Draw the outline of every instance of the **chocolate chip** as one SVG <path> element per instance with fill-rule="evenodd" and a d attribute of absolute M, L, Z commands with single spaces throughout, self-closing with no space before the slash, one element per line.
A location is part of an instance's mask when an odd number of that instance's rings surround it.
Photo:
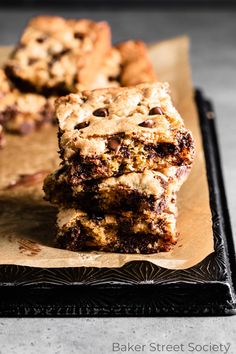
<path fill-rule="evenodd" d="M 38 37 L 36 40 L 38 43 L 43 43 L 47 38 L 46 34 L 45 36 Z"/>
<path fill-rule="evenodd" d="M 79 123 L 74 127 L 74 129 L 78 129 L 78 130 L 88 127 L 90 123 L 86 121 Z"/>
<path fill-rule="evenodd" d="M 108 116 L 109 113 L 107 108 L 100 108 L 96 110 L 93 112 L 93 115 L 100 117 L 104 117 Z"/>
<path fill-rule="evenodd" d="M 131 154 L 131 153 L 128 147 L 126 146 L 121 146 L 119 151 L 121 155 L 125 158 L 130 158 Z"/>
<path fill-rule="evenodd" d="M 36 58 L 29 58 L 28 63 L 30 65 L 32 65 L 38 61 L 38 59 Z"/>
<path fill-rule="evenodd" d="M 55 63 L 53 62 L 60 60 L 60 58 L 66 54 L 68 54 L 71 50 L 68 48 L 65 49 L 58 53 L 56 53 L 52 55 L 52 59 L 51 63 Z"/>
<path fill-rule="evenodd" d="M 112 138 L 108 140 L 108 146 L 110 149 L 115 151 L 115 153 L 118 153 L 119 150 L 121 145 L 120 139 L 116 138 Z"/>
<path fill-rule="evenodd" d="M 117 172 L 116 175 L 120 175 L 124 174 L 124 173 L 126 169 L 126 164 L 125 163 L 121 163 Z"/>
<path fill-rule="evenodd" d="M 74 35 L 75 38 L 78 39 L 83 40 L 85 36 L 85 34 L 80 32 L 75 32 Z"/>
<path fill-rule="evenodd" d="M 162 109 L 159 107 L 154 107 L 149 111 L 149 115 L 162 115 L 163 113 Z"/>
<path fill-rule="evenodd" d="M 72 50 L 70 48 L 66 48 L 60 52 L 59 55 L 62 56 L 70 52 Z"/>
<path fill-rule="evenodd" d="M 155 123 L 151 120 L 149 119 L 139 124 L 139 126 L 143 127 L 152 128 L 154 124 Z"/>

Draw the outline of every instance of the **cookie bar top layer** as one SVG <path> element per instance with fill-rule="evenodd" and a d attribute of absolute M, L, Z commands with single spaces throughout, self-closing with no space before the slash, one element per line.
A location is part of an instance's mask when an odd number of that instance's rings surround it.
<path fill-rule="evenodd" d="M 182 119 L 172 104 L 168 91 L 168 84 L 157 83 L 153 84 L 143 84 L 127 88 L 115 88 L 101 89 L 90 91 L 85 91 L 77 95 L 72 94 L 61 98 L 56 102 L 56 112 L 59 124 L 61 138 L 60 139 L 61 147 L 64 151 L 65 160 L 79 150 L 81 155 L 87 156 L 92 155 L 99 155 L 104 153 L 106 149 L 106 137 L 118 134 L 126 134 L 144 141 L 159 142 L 174 142 L 176 139 L 176 132 L 184 128 L 183 120 Z"/>
<path fill-rule="evenodd" d="M 140 172 L 146 169 L 153 170 L 160 170 L 166 167 L 188 165 L 192 164 L 194 153 L 193 139 L 190 131 L 185 128 L 182 119 L 172 104 L 168 91 L 168 85 L 160 83 L 142 84 L 132 87 L 109 88 L 82 92 L 77 95 L 73 94 L 59 98 L 56 102 L 56 113 L 59 124 L 59 140 L 60 154 L 63 161 L 69 163 L 71 168 L 70 175 L 74 180 L 73 185 L 80 180 L 103 178 L 115 176 L 131 172 Z"/>
<path fill-rule="evenodd" d="M 54 108 L 54 97 L 46 98 L 39 94 L 27 93 L 21 93 L 9 80 L 2 69 L 0 69 L 0 123 L 2 123 L 5 129 L 12 132 L 16 132 L 21 134 L 25 134 L 30 132 L 35 129 L 45 124 L 53 121 L 55 117 Z"/>
<path fill-rule="evenodd" d="M 45 92 L 52 90 L 60 93 L 71 92 L 77 83 L 85 84 L 93 81 L 96 75 L 98 70 L 111 46 L 110 39 L 110 30 L 109 25 L 105 22 L 96 22 L 85 19 L 77 20 L 69 19 L 53 16 L 39 16 L 31 20 L 23 33 L 18 46 L 13 52 L 6 65 L 6 69 L 9 76 L 14 79 L 19 79 L 18 83 L 27 88 L 27 84 L 32 89 Z"/>
<path fill-rule="evenodd" d="M 157 81 L 157 77 L 148 54 L 147 48 L 144 42 L 140 41 L 130 40 L 129 41 L 123 42 L 116 45 L 115 47 L 119 52 L 121 56 L 121 63 L 120 82 L 121 86 L 131 86 L 136 85 L 142 83 L 149 83 Z"/>
<path fill-rule="evenodd" d="M 79 210 L 71 209 L 61 209 L 57 218 L 57 245 L 62 248 L 73 251 L 90 250 L 95 250 L 126 253 L 152 253 L 160 251 L 169 251 L 173 245 L 177 242 L 177 236 L 175 231 L 176 221 L 176 211 L 173 203 L 173 208 L 164 212 L 154 220 L 148 221 L 141 218 L 132 217 L 128 214 L 125 216 L 105 215 L 102 217 L 93 215 L 89 215 Z"/>

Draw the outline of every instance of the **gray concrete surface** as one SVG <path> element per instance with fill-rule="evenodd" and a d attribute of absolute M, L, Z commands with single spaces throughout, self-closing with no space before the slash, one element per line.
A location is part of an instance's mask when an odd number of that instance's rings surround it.
<path fill-rule="evenodd" d="M 203 88 L 208 97 L 212 99 L 217 113 L 217 122 L 225 182 L 234 235 L 236 230 L 236 84 L 236 11 L 191 11 L 187 10 L 171 11 L 162 10 L 138 11 L 65 11 L 51 11 L 51 12 L 68 16 L 85 17 L 108 20 L 112 26 L 115 41 L 131 38 L 141 38 L 147 41 L 152 41 L 182 34 L 188 34 L 192 40 L 191 59 L 193 70 L 193 78 L 196 86 Z M 164 344 L 185 344 L 183 353 L 189 353 L 187 344 L 193 342 L 198 345 L 213 343 L 223 344 L 232 343 L 228 353 L 236 354 L 236 317 L 228 318 L 190 318 L 90 319 L 0 319 L 0 353 L 45 353 L 112 354 L 112 342 L 146 344 L 145 353 L 149 353 L 148 343 L 153 342 Z M 15 42 L 26 20 L 34 14 L 50 12 L 45 9 L 38 11 L 0 10 L 0 44 L 11 44 Z M 223 353 L 223 351 L 205 351 L 198 346 L 198 353 Z M 171 352 L 166 350 L 161 353 Z"/>
<path fill-rule="evenodd" d="M 230 318 L 163 318 L 99 319 L 12 319 L 0 320 L 0 353 L 5 354 L 42 354 L 89 354 L 138 353 L 137 351 L 116 352 L 112 350 L 113 343 L 128 344 L 141 344 L 146 346 L 146 350 L 141 353 L 153 353 L 148 350 L 151 343 L 168 344 L 184 344 L 183 349 L 187 349 L 189 343 L 194 343 L 194 345 L 219 344 L 226 345 L 231 344 L 228 354 L 236 354 L 236 345 L 235 340 L 236 336 L 235 317 Z M 223 354 L 223 351 L 214 352 L 196 351 L 191 354 Z M 179 353 L 176 351 L 155 351 L 154 353 Z M 182 353 L 192 353 L 185 350 Z"/>

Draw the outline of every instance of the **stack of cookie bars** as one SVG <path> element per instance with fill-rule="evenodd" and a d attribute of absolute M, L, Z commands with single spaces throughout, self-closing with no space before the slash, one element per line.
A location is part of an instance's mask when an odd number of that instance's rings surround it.
<path fill-rule="evenodd" d="M 168 91 L 168 84 L 158 83 L 144 42 L 130 40 L 112 47 L 110 28 L 106 22 L 96 22 L 89 20 L 75 20 L 44 16 L 32 19 L 28 24 L 17 46 L 0 72 L 0 134 L 2 134 L 1 124 L 7 131 L 23 134 L 29 133 L 41 127 L 57 121 L 59 128 L 58 132 L 61 165 L 59 169 L 47 177 L 44 183 L 45 199 L 59 207 L 56 242 L 60 248 L 75 251 L 92 250 L 131 253 L 151 253 L 170 250 L 177 240 L 176 223 L 177 212 L 176 203 L 176 193 L 188 175 L 193 161 L 194 149 L 192 135 L 185 127 L 182 119 L 173 106 Z"/>
<path fill-rule="evenodd" d="M 23 135 L 30 133 L 42 127 L 55 123 L 54 100 L 59 96 L 78 92 L 83 89 L 90 89 L 113 86 L 130 85 L 151 80 L 155 81 L 156 77 L 148 57 L 145 44 L 140 41 L 128 41 L 111 47 L 111 33 L 109 25 L 105 22 L 96 22 L 84 19 L 78 20 L 67 20 L 61 17 L 47 16 L 41 16 L 32 19 L 28 24 L 22 35 L 18 44 L 14 49 L 4 66 L 0 71 L 0 135 L 3 141 L 2 128 L 11 133 L 17 133 Z"/>
<path fill-rule="evenodd" d="M 168 85 L 160 83 L 147 83 L 129 87 L 118 87 L 85 91 L 59 98 L 56 103 L 56 111 L 59 127 L 59 145 L 62 162 L 61 168 L 48 176 L 45 181 L 44 188 L 47 200 L 59 206 L 57 225 L 57 243 L 59 247 L 72 251 L 89 250 L 97 250 L 128 253 L 151 253 L 170 250 L 177 240 L 176 225 L 176 193 L 189 173 L 193 159 L 193 141 L 191 133 L 184 126 L 183 120 L 173 106 L 168 91 Z"/>

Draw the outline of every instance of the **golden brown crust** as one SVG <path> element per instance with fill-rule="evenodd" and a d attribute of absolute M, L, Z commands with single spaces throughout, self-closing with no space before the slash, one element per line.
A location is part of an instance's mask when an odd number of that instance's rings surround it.
<path fill-rule="evenodd" d="M 120 76 L 120 82 L 122 86 L 131 86 L 136 85 L 142 83 L 149 83 L 157 81 L 157 77 L 148 54 L 147 48 L 144 42 L 140 41 L 130 40 L 129 41 L 123 42 L 116 45 L 115 47 L 119 52 L 121 56 L 121 60 L 122 66 Z"/>
<path fill-rule="evenodd" d="M 110 51 L 104 61 L 98 74 L 93 83 L 86 86 L 79 84 L 76 86 L 77 92 L 87 89 L 94 89 L 106 87 L 131 86 L 142 83 L 149 83 L 157 81 L 157 77 L 148 54 L 147 48 L 144 42 L 141 41 L 129 40 L 116 45 Z"/>
<path fill-rule="evenodd" d="M 50 90 L 71 92 L 75 89 L 75 85 L 79 83 L 86 84 L 93 82 L 101 65 L 111 46 L 110 39 L 110 30 L 109 25 L 105 22 L 96 22 L 86 19 L 78 20 L 66 19 L 54 16 L 40 16 L 31 20 L 24 31 L 19 44 L 12 54 L 6 65 L 8 75 L 14 79 L 19 79 L 35 88 L 36 91 L 43 92 Z"/>
<path fill-rule="evenodd" d="M 116 48 L 112 47 L 105 58 L 96 77 L 95 76 L 94 81 L 88 84 L 77 84 L 75 87 L 75 93 L 85 90 L 91 90 L 100 88 L 115 87 L 120 86 L 119 78 L 120 74 L 121 66 L 121 57 L 119 52 Z"/>
<path fill-rule="evenodd" d="M 176 131 L 182 129 L 184 126 L 182 119 L 173 106 L 168 91 L 168 84 L 156 83 L 154 84 L 141 84 L 134 87 L 124 88 L 113 88 L 101 89 L 90 91 L 84 91 L 77 95 L 72 94 L 64 97 L 59 98 L 56 102 L 56 113 L 62 135 L 61 142 L 65 152 L 65 158 L 70 157 L 75 151 L 79 149 L 82 155 L 100 155 L 106 150 L 106 136 L 110 136 L 114 134 L 125 133 L 131 136 L 142 139 L 143 141 L 166 142 L 172 143 L 176 137 Z M 160 111 L 155 114 L 149 115 L 150 110 L 155 107 L 159 107 Z M 95 111 L 101 109 L 105 110 L 105 116 L 98 116 Z M 150 123 L 150 127 L 142 123 L 145 121 Z M 85 124 L 81 129 L 77 129 L 81 124 Z"/>

